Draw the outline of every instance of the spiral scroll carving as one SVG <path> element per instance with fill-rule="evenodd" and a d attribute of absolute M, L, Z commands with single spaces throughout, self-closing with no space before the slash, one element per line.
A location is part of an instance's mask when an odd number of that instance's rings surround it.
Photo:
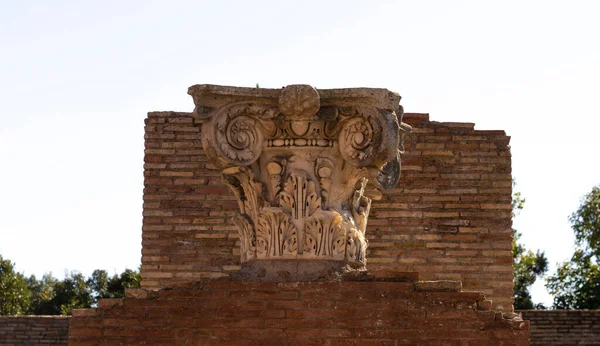
<path fill-rule="evenodd" d="M 263 136 L 262 131 L 258 128 L 259 124 L 255 119 L 247 116 L 238 116 L 230 120 L 224 116 L 215 123 L 216 127 L 215 136 L 218 148 L 225 159 L 230 162 L 237 165 L 248 165 L 255 161 L 259 157 L 262 150 Z"/>
<path fill-rule="evenodd" d="M 351 164 L 355 166 L 366 166 L 371 164 L 374 160 L 381 142 L 381 131 L 377 123 L 373 121 L 373 118 L 369 118 L 355 117 L 346 122 L 339 135 L 339 144 L 342 157 Z"/>

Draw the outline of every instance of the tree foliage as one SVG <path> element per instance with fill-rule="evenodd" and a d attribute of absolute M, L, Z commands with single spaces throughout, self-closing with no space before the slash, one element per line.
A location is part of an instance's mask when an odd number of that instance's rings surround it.
<path fill-rule="evenodd" d="M 527 250 L 519 241 L 522 234 L 513 229 L 513 241 L 512 245 L 513 255 L 514 287 L 514 294 L 513 296 L 515 309 L 523 309 L 545 308 L 542 304 L 534 304 L 529 291 L 531 287 L 538 277 L 542 277 L 548 269 L 548 261 L 544 252 L 537 251 L 535 254 L 531 250 Z M 525 202 L 518 191 L 513 196 L 513 215 L 523 209 Z"/>
<path fill-rule="evenodd" d="M 569 217 L 575 236 L 575 250 L 571 259 L 559 265 L 555 274 L 548 278 L 546 286 L 554 297 L 554 309 L 600 309 L 600 272 L 599 268 L 600 258 L 600 185 L 593 188 L 591 192 L 584 196 L 578 209 Z"/>
<path fill-rule="evenodd" d="M 544 252 L 538 251 L 534 254 L 532 250 L 527 250 L 523 245 L 518 242 L 522 234 L 513 229 L 513 259 L 514 281 L 514 305 L 515 309 L 523 310 L 528 309 L 541 309 L 546 308 L 541 304 L 534 304 L 529 291 L 532 284 L 533 285 L 538 277 L 542 277 L 546 272 L 548 268 L 548 262 Z"/>
<path fill-rule="evenodd" d="M 60 314 L 60 309 L 56 309 L 53 304 L 52 299 L 56 296 L 55 287 L 59 281 L 49 273 L 45 273 L 40 280 L 37 280 L 35 276 L 33 275 L 28 278 L 28 287 L 31 293 L 30 293 L 32 304 L 28 314 L 41 315 L 55 315 Z"/>
<path fill-rule="evenodd" d="M 73 309 L 80 308 L 87 308 L 91 307 L 93 302 L 92 291 L 88 285 L 85 278 L 81 273 L 75 272 L 71 272 L 66 276 L 64 280 L 57 282 L 54 288 L 55 295 L 50 301 L 52 308 L 61 315 L 70 315 Z"/>
<path fill-rule="evenodd" d="M 596 186 L 584 197 L 578 210 L 571 215 L 569 219 L 575 234 L 576 241 L 576 245 L 585 255 L 597 260 L 600 259 L 600 186 Z"/>
<path fill-rule="evenodd" d="M 26 314 L 30 307 L 31 303 L 30 294 L 27 286 L 27 282 L 23 275 L 14 271 L 14 264 L 9 260 L 5 260 L 0 254 L 0 315 L 21 315 Z"/>
<path fill-rule="evenodd" d="M 127 288 L 139 288 L 140 286 L 141 277 L 139 271 L 135 271 L 127 269 L 119 275 L 115 274 L 110 278 L 105 270 L 95 270 L 92 275 L 88 280 L 88 284 L 94 293 L 93 295 L 94 303 L 97 303 L 97 299 L 108 298 L 117 298 L 124 297 L 124 290 Z"/>
<path fill-rule="evenodd" d="M 82 308 L 89 308 L 97 305 L 98 299 L 123 297 L 125 288 L 140 288 L 140 272 L 127 269 L 122 273 L 111 276 L 104 270 L 95 270 L 89 278 L 78 272 L 73 271 L 65 275 L 64 280 L 58 280 L 49 273 L 45 274 L 39 280 L 33 275 L 26 279 L 21 273 L 15 273 L 13 263 L 8 260 L 3 260 L 0 255 L 0 315 L 21 315 L 25 314 L 46 315 L 70 315 L 73 309 Z"/>

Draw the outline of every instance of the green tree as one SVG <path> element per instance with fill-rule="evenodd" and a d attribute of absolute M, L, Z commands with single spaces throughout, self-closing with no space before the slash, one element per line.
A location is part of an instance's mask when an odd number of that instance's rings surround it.
<path fill-rule="evenodd" d="M 546 286 L 554 297 L 554 309 L 600 309 L 600 272 L 599 268 L 600 258 L 600 186 L 596 186 L 583 198 L 578 210 L 569 217 L 575 236 L 575 250 L 571 259 L 559 265 L 555 274 L 548 278 Z"/>
<path fill-rule="evenodd" d="M 108 274 L 106 270 L 100 270 L 98 269 L 93 272 L 91 276 L 87 282 L 93 292 L 93 300 L 94 304 L 97 304 L 98 299 L 105 298 L 109 298 L 108 287 L 109 279 Z"/>
<path fill-rule="evenodd" d="M 31 306 L 27 314 L 40 315 L 55 315 L 60 313 L 60 309 L 56 309 L 53 304 L 52 300 L 55 296 L 55 287 L 58 281 L 51 273 L 47 273 L 42 276 L 42 279 L 38 280 L 34 275 L 30 276 L 27 280 L 28 287 L 31 293 Z"/>
<path fill-rule="evenodd" d="M 73 309 L 82 308 L 89 308 L 97 305 L 98 299 L 107 298 L 116 298 L 123 297 L 125 288 L 140 288 L 140 272 L 127 269 L 120 274 L 116 274 L 110 277 L 105 270 L 95 270 L 89 278 L 85 278 L 80 272 L 72 272 L 66 275 L 64 279 L 60 281 L 55 278 L 49 273 L 45 274 L 41 280 L 37 280 L 35 276 L 31 276 L 27 281 L 27 285 L 31 294 L 31 306 L 27 313 L 33 314 L 46 315 L 70 315 Z"/>
<path fill-rule="evenodd" d="M 88 285 L 84 276 L 78 272 L 72 272 L 65 275 L 64 279 L 60 281 L 55 278 L 49 273 L 45 274 L 40 281 L 33 276 L 28 279 L 28 286 L 31 293 L 31 300 L 33 304 L 29 310 L 30 314 L 51 315 L 70 315 L 72 310 L 76 308 L 87 308 L 91 307 L 93 302 L 92 291 Z"/>
<path fill-rule="evenodd" d="M 97 305 L 98 299 L 107 298 L 117 298 L 124 297 L 125 288 L 139 288 L 141 279 L 139 271 L 127 269 L 121 273 L 110 277 L 105 270 L 95 270 L 89 278 L 78 272 L 69 272 L 63 280 L 58 280 L 49 273 L 44 274 L 40 280 L 33 275 L 26 279 L 23 274 L 14 272 L 14 264 L 8 260 L 4 260 L 0 255 L 0 315 L 21 315 L 25 314 L 46 315 L 70 315 L 73 309 L 80 308 L 89 308 Z"/>
<path fill-rule="evenodd" d="M 534 304 L 529 291 L 532 284 L 534 284 L 538 277 L 542 277 L 548 269 L 548 262 L 544 252 L 537 251 L 535 254 L 530 250 L 525 249 L 523 245 L 518 242 L 522 234 L 513 229 L 513 259 L 514 281 L 514 308 L 521 310 L 538 308 L 544 309 L 545 307 L 541 304 Z"/>
<path fill-rule="evenodd" d="M 31 303 L 30 292 L 27 287 L 27 281 L 23 275 L 14 271 L 14 265 L 10 260 L 6 259 L 6 261 L 0 254 L 0 315 L 20 315 L 28 313 Z"/>
<path fill-rule="evenodd" d="M 73 309 L 80 308 L 91 308 L 93 302 L 92 291 L 88 285 L 84 275 L 78 272 L 72 272 L 65 276 L 65 279 L 56 283 L 54 287 L 55 295 L 50 301 L 51 306 L 61 315 L 70 315 Z"/>
<path fill-rule="evenodd" d="M 119 275 L 115 274 L 110 278 L 105 270 L 95 270 L 88 280 L 88 284 L 92 289 L 94 293 L 94 304 L 97 304 L 98 299 L 107 298 L 119 298 L 124 297 L 124 292 L 126 288 L 139 288 L 140 286 L 141 277 L 139 271 L 135 271 L 127 269 Z"/>
<path fill-rule="evenodd" d="M 515 309 L 525 310 L 523 309 L 546 308 L 541 304 L 534 305 L 529 290 L 538 277 L 542 277 L 548 269 L 548 262 L 544 252 L 537 251 L 535 254 L 531 250 L 527 250 L 519 241 L 522 234 L 513 229 L 513 240 L 512 244 L 513 256 L 514 288 L 514 294 L 513 296 Z M 521 193 L 517 192 L 513 196 L 513 215 L 516 215 L 519 211 L 523 209 L 525 203 L 525 199 L 521 197 Z"/>
<path fill-rule="evenodd" d="M 133 270 L 127 269 L 118 276 L 115 275 L 109 283 L 109 291 L 116 297 L 124 297 L 124 290 L 127 288 L 139 288 L 141 281 L 141 275 L 139 270 L 135 271 Z"/>

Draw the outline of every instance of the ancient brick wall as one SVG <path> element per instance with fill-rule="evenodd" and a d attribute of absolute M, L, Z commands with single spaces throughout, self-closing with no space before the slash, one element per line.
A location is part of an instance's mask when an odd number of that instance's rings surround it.
<path fill-rule="evenodd" d="M 473 130 L 473 123 L 446 123 L 430 122 L 427 114 L 407 114 L 404 121 L 413 126 L 413 134 L 407 139 L 406 152 L 402 159 L 402 176 L 396 189 L 386 191 L 386 195 L 382 201 L 373 203 L 368 232 L 370 252 L 369 257 L 370 266 L 393 266 L 401 270 L 419 272 L 421 280 L 461 280 L 465 290 L 481 291 L 498 306 L 511 307 L 513 290 L 511 216 L 512 207 L 511 188 L 511 161 L 508 136 L 502 131 L 487 131 Z"/>
<path fill-rule="evenodd" d="M 530 320 L 531 330 L 531 346 L 556 346 L 579 345 L 600 345 L 600 310 L 528 310 L 522 311 L 523 319 Z"/>
<path fill-rule="evenodd" d="M 413 132 L 407 139 L 400 183 L 395 189 L 387 191 L 382 200 L 373 202 L 367 233 L 369 242 L 368 269 L 389 268 L 404 271 L 419 271 L 422 280 L 438 279 L 461 280 L 465 290 L 483 291 L 497 306 L 509 311 L 512 307 L 511 200 L 511 166 L 508 136 L 502 131 L 481 131 L 473 129 L 473 124 L 431 122 L 426 114 L 405 114 L 404 121 L 413 126 Z M 212 170 L 202 149 L 200 127 L 194 124 L 190 113 L 152 112 L 146 120 L 145 180 L 142 264 L 142 288 L 161 288 L 205 278 L 215 278 L 239 270 L 239 249 L 237 230 L 230 220 L 238 209 L 234 196 L 221 182 L 219 172 Z"/>
<path fill-rule="evenodd" d="M 67 345 L 68 337 L 69 317 L 63 316 L 26 316 L 12 317 L 0 316 L 0 345 L 6 346 L 19 345 Z"/>
<path fill-rule="evenodd" d="M 209 280 L 182 287 L 157 291 L 131 290 L 125 300 L 117 299 L 101 301 L 98 309 L 75 310 L 71 323 L 69 345 L 125 344 L 166 345 L 397 345 L 498 346 L 502 345 L 529 346 L 529 327 L 526 321 L 509 319 L 501 313 L 489 310 L 491 304 L 479 293 L 460 292 L 458 287 L 413 284 L 408 282 L 247 282 Z"/>

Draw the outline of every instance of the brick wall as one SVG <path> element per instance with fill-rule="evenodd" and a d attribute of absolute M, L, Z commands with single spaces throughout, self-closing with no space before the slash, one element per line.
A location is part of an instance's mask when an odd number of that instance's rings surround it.
<path fill-rule="evenodd" d="M 407 114 L 404 121 L 413 126 L 413 134 L 407 139 L 406 152 L 402 159 L 402 175 L 397 188 L 387 191 L 384 200 L 373 203 L 368 233 L 370 253 L 367 260 L 370 266 L 393 266 L 402 271 L 419 271 L 421 280 L 461 280 L 465 289 L 484 292 L 499 307 L 511 309 L 513 292 L 511 215 L 512 207 L 510 139 L 503 131 L 475 131 L 473 123 L 442 123 L 429 121 L 428 114 Z"/>
<path fill-rule="evenodd" d="M 26 316 L 12 317 L 0 316 L 0 345 L 6 346 L 17 345 L 67 345 L 68 337 L 69 317 L 63 316 Z"/>
<path fill-rule="evenodd" d="M 422 280 L 437 279 L 462 280 L 465 289 L 484 292 L 497 306 L 506 310 L 512 310 L 511 200 L 511 168 L 509 138 L 503 131 L 477 131 L 468 123 L 441 123 L 429 121 L 428 114 L 406 114 L 403 120 L 413 126 L 413 132 L 407 139 L 400 184 L 386 193 L 382 201 L 373 202 L 367 233 L 369 242 L 368 269 L 389 268 L 404 271 L 419 271 Z M 237 204 L 232 194 L 220 181 L 219 172 L 211 169 L 202 149 L 200 127 L 194 124 L 190 113 L 151 112 L 146 120 L 145 180 L 142 263 L 142 288 L 161 288 L 205 278 L 217 278 L 239 269 L 239 250 L 237 230 L 230 220 L 237 211 Z"/>
<path fill-rule="evenodd" d="M 529 310 L 522 311 L 523 319 L 530 320 L 531 330 L 531 346 L 551 346 L 584 345 L 600 345 L 600 310 Z"/>
<path fill-rule="evenodd" d="M 125 344 L 166 345 L 401 345 L 498 346 L 502 345 L 529 346 L 529 327 L 527 322 L 511 319 L 501 313 L 489 310 L 490 305 L 479 292 L 464 293 L 455 287 L 414 284 L 410 282 L 247 282 L 224 280 L 208 280 L 183 287 L 158 291 L 135 290 L 128 292 L 128 298 L 101 301 L 98 309 L 75 310 L 71 321 L 69 345 Z"/>

